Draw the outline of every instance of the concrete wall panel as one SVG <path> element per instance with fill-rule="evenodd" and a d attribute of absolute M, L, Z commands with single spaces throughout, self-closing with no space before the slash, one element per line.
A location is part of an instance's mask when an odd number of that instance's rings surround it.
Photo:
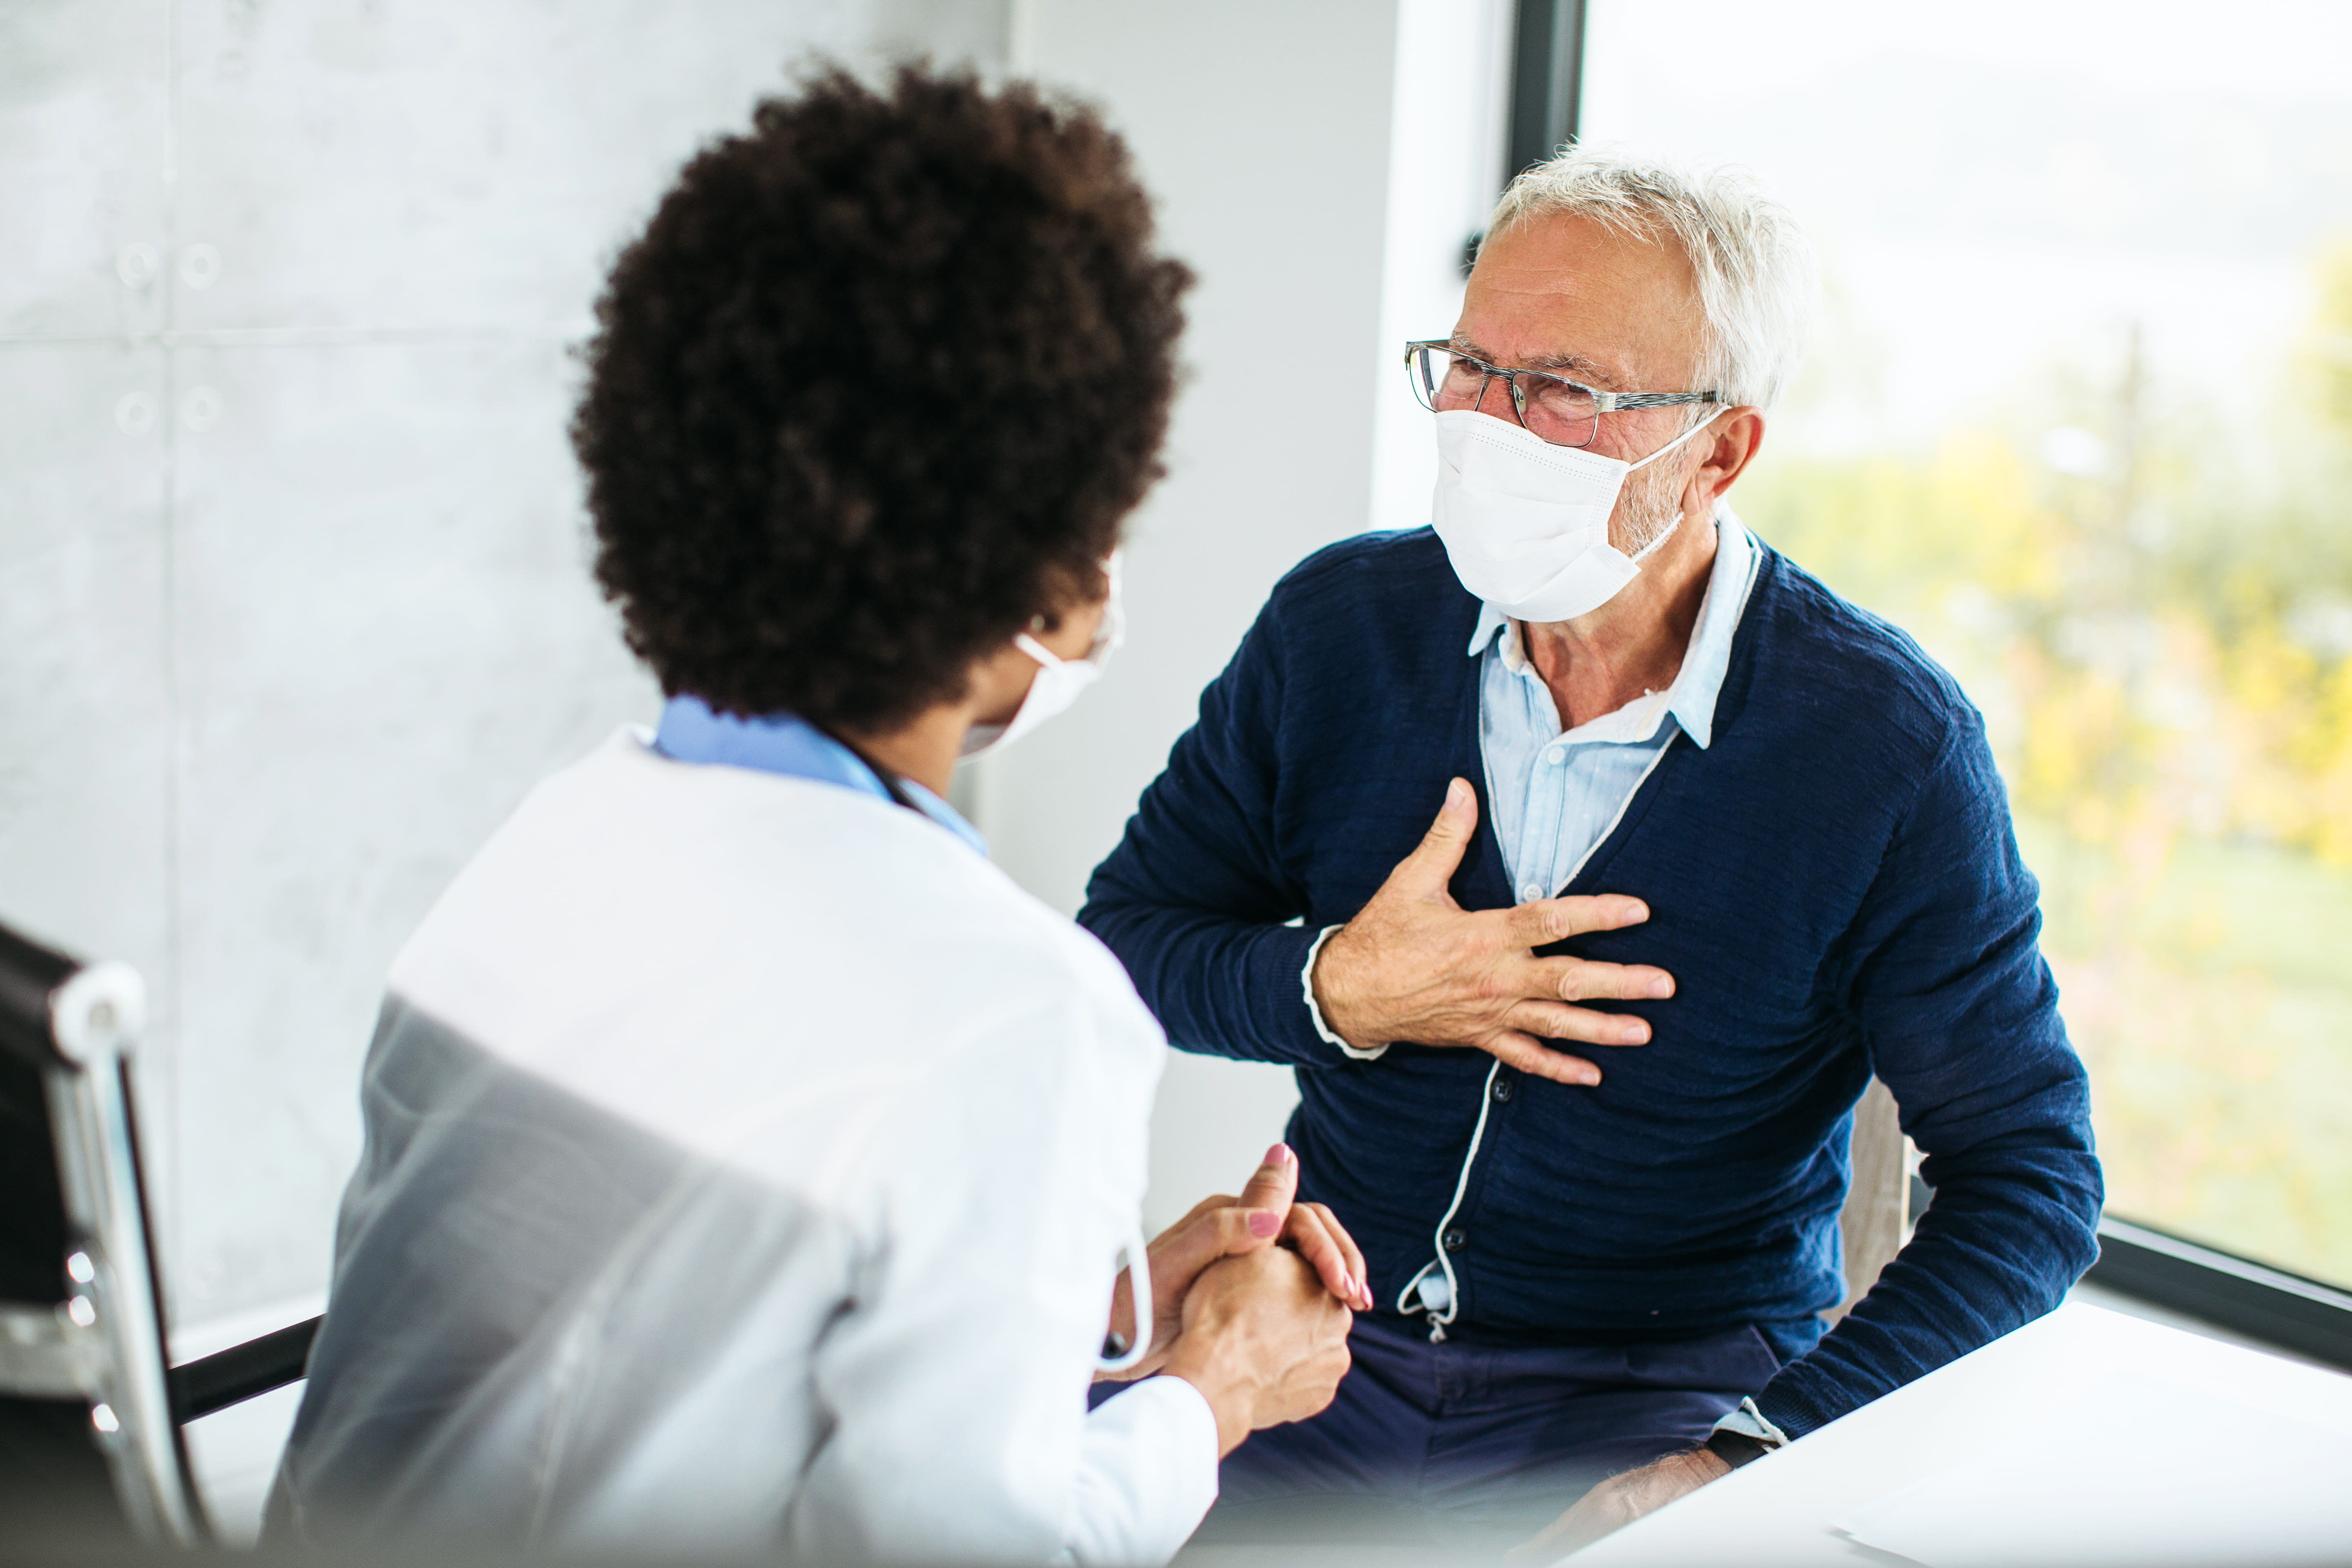
<path fill-rule="evenodd" d="M 379 5 L 373 0 L 185 0 L 182 75 L 184 283 L 181 325 L 193 329 L 475 329 L 583 321 L 614 250 L 645 217 L 680 163 L 711 136 L 742 128 L 756 98 L 784 86 L 792 68 L 819 51 L 863 64 L 891 49 L 918 47 L 935 12 L 961 23 L 930 46 L 942 55 L 1002 33 L 1001 5 L 877 7 L 861 0 L 701 0 L 688 7 L 653 0 L 510 0 L 499 4 Z"/>
<path fill-rule="evenodd" d="M 562 437 L 573 378 L 562 343 L 517 338 L 486 342 L 186 349 L 179 355 L 184 379 L 212 394 L 212 423 L 183 437 L 178 475 L 185 742 L 183 1286 L 194 1308 L 227 1312 L 312 1287 L 323 1277 L 335 1196 L 357 1152 L 357 1072 L 391 957 L 444 886 L 533 781 L 596 745 L 617 723 L 651 718 L 658 695 L 621 647 L 614 620 L 589 584 L 574 467 Z"/>
<path fill-rule="evenodd" d="M 144 1058 L 167 1268 L 184 1323 L 308 1296 L 323 1286 L 333 1205 L 356 1150 L 356 1069 L 388 960 L 435 894 L 530 783 L 655 702 L 588 581 L 577 479 L 562 436 L 593 300 L 609 261 L 696 145 L 731 131 L 814 49 L 867 67 L 893 53 L 1002 64 L 1006 0 L 24 0 L 0 12 L 0 915 L 143 970 L 155 1003 Z"/>
<path fill-rule="evenodd" d="M 152 331 L 163 324 L 162 272 L 169 258 L 166 188 L 170 147 L 169 0 L 16 0 L 0 10 L 0 333 L 16 338 L 104 335 Z"/>

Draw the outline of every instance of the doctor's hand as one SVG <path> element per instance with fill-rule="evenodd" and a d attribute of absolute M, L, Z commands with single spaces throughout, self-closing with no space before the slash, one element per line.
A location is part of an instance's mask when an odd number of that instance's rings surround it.
<path fill-rule="evenodd" d="M 1607 1046 L 1647 1044 L 1651 1026 L 1640 1018 L 1571 1005 L 1590 999 L 1654 999 L 1673 995 L 1675 980 L 1658 968 L 1534 955 L 1532 950 L 1580 933 L 1625 928 L 1647 921 L 1649 910 L 1639 900 L 1617 895 L 1545 899 L 1505 910 L 1466 913 L 1447 889 L 1479 821 L 1475 792 L 1457 777 L 1431 830 L 1351 921 L 1331 935 L 1318 953 L 1311 977 L 1317 1005 L 1328 1028 L 1360 1050 L 1398 1041 L 1481 1049 L 1522 1071 L 1567 1084 L 1597 1084 L 1601 1075 L 1594 1062 L 1545 1047 L 1545 1038 Z"/>
<path fill-rule="evenodd" d="M 1286 1248 L 1269 1248 L 1219 1261 L 1202 1272 L 1185 1299 L 1180 1332 L 1164 1371 L 1190 1383 L 1203 1395 L 1216 1418 L 1220 1457 L 1232 1452 L 1254 1430 L 1306 1418 L 1326 1408 L 1350 1363 L 1347 1339 L 1353 1314 L 1329 1293 L 1312 1268 Z"/>
<path fill-rule="evenodd" d="M 1344 1305 L 1368 1310 L 1371 1304 L 1363 1257 L 1349 1235 L 1325 1205 L 1294 1202 L 1299 1173 L 1296 1155 L 1285 1143 L 1274 1145 L 1239 1197 L 1213 1194 L 1149 1244 L 1154 1316 L 1152 1353 L 1127 1373 L 1102 1375 L 1135 1380 L 1156 1373 L 1181 1329 L 1184 1300 L 1202 1273 L 1222 1258 L 1244 1255 L 1277 1244 L 1295 1250 L 1315 1271 L 1328 1291 Z M 1125 1341 L 1134 1333 L 1129 1279 L 1122 1273 L 1116 1289 L 1108 1331 Z"/>

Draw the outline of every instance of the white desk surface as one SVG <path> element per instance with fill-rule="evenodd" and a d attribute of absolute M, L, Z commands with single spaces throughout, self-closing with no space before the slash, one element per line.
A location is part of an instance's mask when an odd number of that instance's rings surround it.
<path fill-rule="evenodd" d="M 1765 1565 L 1923 1562 L 1936 1568 L 2000 1563 L 2193 1561 L 2249 1527 L 2254 1539 L 2229 1558 L 2280 1562 L 2352 1562 L 2352 1378 L 2076 1301 L 2032 1324 L 1712 1484 L 1572 1556 L 1572 1568 L 1642 1568 L 1685 1563 Z M 1885 1544 L 1907 1531 L 1905 1553 L 1869 1550 L 1832 1526 L 1874 1520 L 1886 1530 L 1860 1533 Z M 2231 1434 L 2226 1455 L 2199 1449 L 2200 1429 Z M 2308 1545 L 2315 1528 L 2329 1543 L 2316 1552 Z M 2178 1409 L 2177 1425 L 2149 1415 Z"/>

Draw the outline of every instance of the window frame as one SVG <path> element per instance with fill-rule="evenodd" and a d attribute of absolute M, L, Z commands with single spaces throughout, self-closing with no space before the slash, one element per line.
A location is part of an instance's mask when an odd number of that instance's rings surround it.
<path fill-rule="evenodd" d="M 2102 1289 L 2184 1314 L 2229 1331 L 2347 1370 L 2352 1370 L 2352 1292 L 2119 1216 L 2102 1217 L 2098 1230 L 2100 1256 L 2083 1278 Z"/>
<path fill-rule="evenodd" d="M 1518 173 L 1554 155 L 1564 145 L 1576 140 L 1580 131 L 1580 96 L 1587 22 L 1585 0 L 1517 0 L 1510 74 L 1512 87 L 1503 183 L 1506 186 Z"/>

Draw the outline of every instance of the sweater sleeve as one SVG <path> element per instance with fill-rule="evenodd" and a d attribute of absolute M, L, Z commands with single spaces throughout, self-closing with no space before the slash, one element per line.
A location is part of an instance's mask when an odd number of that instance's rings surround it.
<path fill-rule="evenodd" d="M 1345 1060 L 1343 1051 L 1322 1037 L 1307 1009 L 1302 972 L 1319 931 L 1289 923 L 1307 912 L 1304 887 L 1284 866 L 1276 832 L 1277 738 L 1284 692 L 1279 589 L 1220 676 L 1203 692 L 1196 722 L 1175 744 L 1165 771 L 1147 790 L 1119 844 L 1094 872 L 1078 921 L 1115 952 L 1173 1045 L 1187 1050 L 1295 1065 L 1327 1065 Z"/>
<path fill-rule="evenodd" d="M 1864 1298 L 1806 1355 L 1786 1366 L 1759 1396 L 1758 1407 L 1792 1436 L 1803 1435 L 2052 1310 L 2093 1258 L 2104 1186 L 2092 1142 L 2086 1077 L 2057 1012 L 2057 988 L 2039 949 L 2038 886 L 2018 853 L 2006 798 L 1977 715 L 1965 708 L 1890 842 L 1843 950 L 1843 998 L 1899 1108 L 1903 1129 L 1927 1155 L 1922 1171 L 1936 1194 L 1910 1240 Z"/>

